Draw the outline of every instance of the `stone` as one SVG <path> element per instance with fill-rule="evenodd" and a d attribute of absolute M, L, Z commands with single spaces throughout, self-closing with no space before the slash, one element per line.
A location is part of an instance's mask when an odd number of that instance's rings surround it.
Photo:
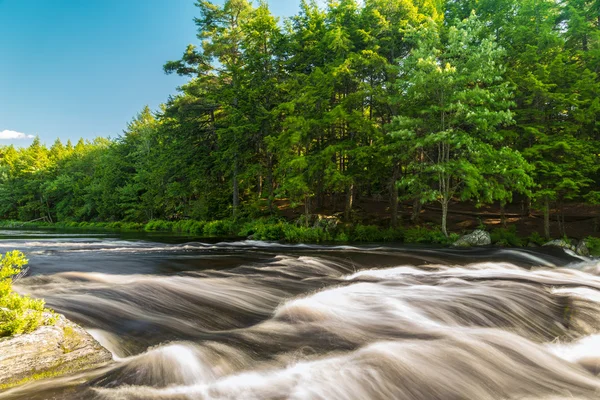
<path fill-rule="evenodd" d="M 100 345 L 93 337 L 82 328 L 62 315 L 46 313 L 45 317 L 47 321 L 54 318 L 54 323 L 41 326 L 33 332 L 4 338 L 0 338 L 0 390 L 31 380 L 52 376 L 58 376 L 100 366 L 113 360 L 111 353 Z"/>
<path fill-rule="evenodd" d="M 576 252 L 576 248 L 573 244 L 566 240 L 562 239 L 557 239 L 549 242 L 543 245 L 543 247 L 556 247 L 564 249 L 567 249 Z"/>
<path fill-rule="evenodd" d="M 577 254 L 586 257 L 590 257 L 591 255 L 589 250 L 587 246 L 586 240 L 580 240 L 577 245 L 575 250 Z"/>
<path fill-rule="evenodd" d="M 455 247 L 463 247 L 486 246 L 491 245 L 491 237 L 489 233 L 485 231 L 481 230 L 476 230 L 470 234 L 463 236 L 459 239 L 452 245 Z"/>

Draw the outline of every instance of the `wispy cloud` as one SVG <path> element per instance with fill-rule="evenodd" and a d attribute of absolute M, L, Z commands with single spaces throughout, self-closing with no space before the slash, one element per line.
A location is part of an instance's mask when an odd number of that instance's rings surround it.
<path fill-rule="evenodd" d="M 9 130 L 2 130 L 4 131 L 0 131 L 0 140 L 14 140 L 29 139 L 33 139 L 35 136 Z"/>

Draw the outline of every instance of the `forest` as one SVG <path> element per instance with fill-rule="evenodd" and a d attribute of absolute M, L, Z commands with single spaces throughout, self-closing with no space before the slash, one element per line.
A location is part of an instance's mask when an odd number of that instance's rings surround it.
<path fill-rule="evenodd" d="M 265 1 L 227 0 L 222 4 L 199 0 L 194 20 L 198 32 L 179 60 L 164 63 L 164 73 L 186 76 L 189 80 L 157 110 L 143 108 L 117 137 L 46 145 L 36 138 L 29 147 L 0 147 L 0 219 L 26 221 L 41 219 L 54 223 L 184 221 L 251 221 L 263 218 L 309 221 L 319 214 L 335 215 L 345 223 L 363 224 L 369 217 L 362 204 L 374 200 L 381 208 L 376 224 L 387 227 L 418 226 L 423 214 L 434 212 L 439 232 L 447 237 L 452 231 L 447 217 L 457 208 L 478 211 L 491 204 L 500 213 L 518 206 L 526 214 L 539 214 L 544 237 L 565 236 L 564 208 L 576 203 L 597 211 L 600 198 L 600 0 L 329 0 L 324 7 L 311 0 L 303 0 L 296 16 L 282 20 L 274 17 Z"/>

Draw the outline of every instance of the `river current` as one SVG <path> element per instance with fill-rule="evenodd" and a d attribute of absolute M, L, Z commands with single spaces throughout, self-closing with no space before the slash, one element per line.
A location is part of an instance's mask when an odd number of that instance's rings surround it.
<path fill-rule="evenodd" d="M 600 263 L 558 250 L 518 249 L 455 249 L 391 246 L 294 246 L 248 241 L 211 243 L 171 237 L 121 237 L 109 234 L 78 234 L 41 231 L 0 231 L 0 252 L 15 249 L 25 251 L 31 263 L 28 275 L 16 282 L 17 291 L 46 299 L 47 305 L 81 325 L 112 353 L 115 361 L 104 367 L 70 376 L 34 382 L 0 393 L 0 399 L 59 399 L 138 400 L 239 399 L 268 400 L 296 399 L 517 400 L 600 399 Z"/>

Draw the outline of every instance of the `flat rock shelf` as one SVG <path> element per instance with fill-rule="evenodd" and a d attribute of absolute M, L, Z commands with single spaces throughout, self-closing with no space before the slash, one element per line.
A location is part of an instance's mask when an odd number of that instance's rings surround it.
<path fill-rule="evenodd" d="M 81 327 L 59 314 L 52 315 L 48 314 L 46 318 L 55 318 L 54 323 L 42 326 L 30 333 L 0 339 L 0 391 L 26 382 L 52 376 L 58 376 L 97 367 L 112 361 L 112 354 L 100 345 L 94 338 Z"/>

